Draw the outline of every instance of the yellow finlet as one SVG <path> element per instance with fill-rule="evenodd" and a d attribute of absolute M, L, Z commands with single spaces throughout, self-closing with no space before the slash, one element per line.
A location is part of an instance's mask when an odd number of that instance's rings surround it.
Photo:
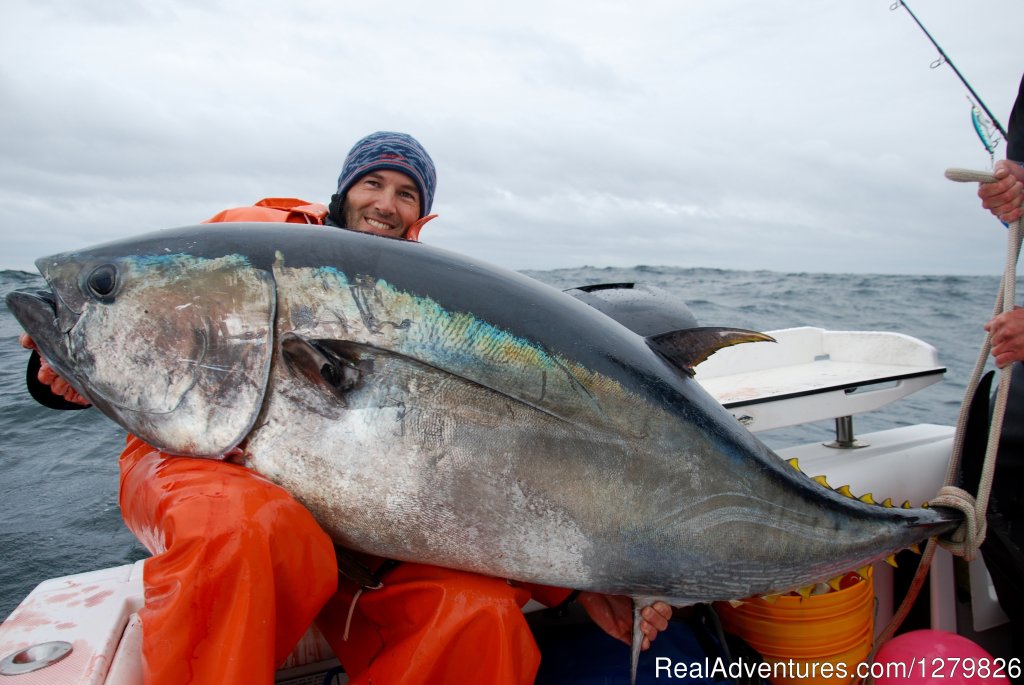
<path fill-rule="evenodd" d="M 894 554 L 886 557 L 885 562 L 894 568 L 899 568 L 895 558 Z"/>
<path fill-rule="evenodd" d="M 813 476 L 812 480 L 825 487 L 831 490 L 831 486 L 828 483 L 825 475 Z"/>
<path fill-rule="evenodd" d="M 886 507 L 887 508 L 892 508 L 893 504 L 891 498 L 887 498 L 882 502 L 882 506 Z"/>
<path fill-rule="evenodd" d="M 787 459 L 787 463 L 792 467 L 798 471 L 802 473 L 802 471 L 800 468 L 798 458 L 793 458 Z"/>
<path fill-rule="evenodd" d="M 921 554 L 921 550 L 918 544 L 916 543 L 915 543 L 910 546 L 907 548 L 911 551 L 919 555 Z"/>
<path fill-rule="evenodd" d="M 863 502 L 869 504 L 876 504 L 871 493 L 867 493 L 857 499 Z"/>
<path fill-rule="evenodd" d="M 836 492 L 840 494 L 850 498 L 855 498 L 851 491 L 848 484 L 835 489 Z"/>

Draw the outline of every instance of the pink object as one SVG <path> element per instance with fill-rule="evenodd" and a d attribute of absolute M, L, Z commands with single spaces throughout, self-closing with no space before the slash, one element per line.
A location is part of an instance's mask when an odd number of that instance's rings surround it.
<path fill-rule="evenodd" d="M 918 630 L 902 634 L 892 639 L 881 647 L 870 667 L 876 685 L 949 685 L 976 684 L 1009 685 L 1010 681 L 1007 675 L 1011 668 L 1020 669 L 1022 665 L 1019 659 L 994 658 L 984 649 L 969 639 L 951 632 L 936 630 Z"/>

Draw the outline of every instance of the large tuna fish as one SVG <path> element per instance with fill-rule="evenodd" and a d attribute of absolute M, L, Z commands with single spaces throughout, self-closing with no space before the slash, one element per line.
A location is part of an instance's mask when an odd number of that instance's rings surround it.
<path fill-rule="evenodd" d="M 55 368 L 104 413 L 129 431 L 172 453 L 215 456 L 240 445 L 250 466 L 295 494 L 339 544 L 378 555 L 447 566 L 526 581 L 687 603 L 771 594 L 835 577 L 956 526 L 955 514 L 942 510 L 883 508 L 836 494 L 794 470 L 743 428 L 689 376 L 687 332 L 644 338 L 585 303 L 531 279 L 428 246 L 338 230 L 261 224 L 219 224 L 171 230 L 37 261 L 53 293 L 11 293 L 6 302 Z"/>

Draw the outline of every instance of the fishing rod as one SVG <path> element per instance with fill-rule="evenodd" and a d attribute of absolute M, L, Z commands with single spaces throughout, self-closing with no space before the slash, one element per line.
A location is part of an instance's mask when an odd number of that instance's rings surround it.
<path fill-rule="evenodd" d="M 905 2 L 901 0 L 896 0 L 889 8 L 894 11 L 900 7 L 903 7 L 938 51 L 940 58 L 930 66 L 936 68 L 944 63 L 948 64 L 962 83 L 971 94 L 973 107 L 972 118 L 976 132 L 991 155 L 996 147 L 983 132 L 983 124 L 977 112 L 976 102 L 983 109 L 988 118 L 990 124 L 994 126 L 1004 140 L 1007 139 L 1007 133 L 997 119 L 988 108 L 937 42 L 931 35 Z"/>

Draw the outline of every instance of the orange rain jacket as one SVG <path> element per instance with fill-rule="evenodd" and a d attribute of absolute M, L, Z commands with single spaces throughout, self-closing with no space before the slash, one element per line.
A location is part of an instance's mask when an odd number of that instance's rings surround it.
<path fill-rule="evenodd" d="M 384 588 L 362 592 L 352 609 L 357 586 L 339 577 L 333 544 L 307 511 L 284 490 L 254 472 L 230 462 L 169 456 L 132 435 L 121 457 L 120 505 L 125 522 L 153 555 L 144 565 L 145 607 L 141 610 L 145 685 L 213 684 L 271 684 L 276 670 L 314 619 L 355 685 L 459 683 L 522 685 L 533 682 L 541 657 L 520 608 L 533 596 L 546 605 L 556 604 L 569 595 L 569 590 L 514 585 L 503 579 L 406 562 L 384 575 Z M 299 200 L 274 198 L 216 214 L 210 221 L 276 221 L 323 224 L 328 208 Z M 414 240 L 430 216 L 415 223 L 405 237 Z M 368 565 L 379 566 L 380 559 L 366 558 Z"/>

